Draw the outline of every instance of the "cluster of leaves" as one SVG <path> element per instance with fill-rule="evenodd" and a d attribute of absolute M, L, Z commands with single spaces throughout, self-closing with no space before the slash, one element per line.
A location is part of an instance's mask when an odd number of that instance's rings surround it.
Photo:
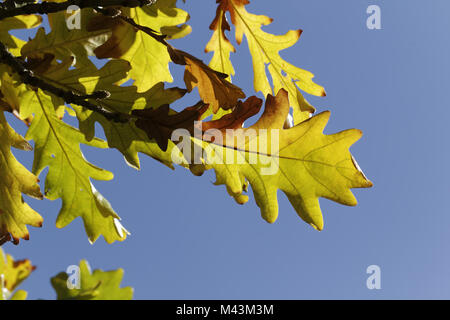
<path fill-rule="evenodd" d="M 132 167 L 140 168 L 139 153 L 149 156 L 170 167 L 178 164 L 199 175 L 208 170 L 215 170 L 217 185 L 225 185 L 228 192 L 240 205 L 248 201 L 248 185 L 252 189 L 263 218 L 272 224 L 278 216 L 277 190 L 283 191 L 300 217 L 319 231 L 324 227 L 318 198 L 323 197 L 348 205 L 357 205 L 350 188 L 370 187 L 371 183 L 360 171 L 348 148 L 361 137 L 361 131 L 353 129 L 330 135 L 322 133 L 330 115 L 327 111 L 314 116 L 315 109 L 305 98 L 304 93 L 323 97 L 326 90 L 312 81 L 314 75 L 289 63 L 280 56 L 281 51 L 294 45 L 300 38 L 301 30 L 292 30 L 283 35 L 272 35 L 262 29 L 273 21 L 266 16 L 253 14 L 247 11 L 248 0 L 217 0 L 217 12 L 211 24 L 212 36 L 204 51 L 214 53 L 209 65 L 167 42 L 185 36 L 192 30 L 187 23 L 190 14 L 176 7 L 176 0 L 159 0 L 149 5 L 124 5 L 139 1 L 123 1 L 123 6 L 84 8 L 80 12 L 81 29 L 68 30 L 66 22 L 69 15 L 64 11 L 47 14 L 51 31 L 40 28 L 33 39 L 26 42 L 11 35 L 9 30 L 36 27 L 43 21 L 40 15 L 21 15 L 0 20 L 0 41 L 19 62 L 15 64 L 9 63 L 6 54 L 0 56 L 0 125 L 0 241 L 28 239 L 27 226 L 42 226 L 42 217 L 23 201 L 22 194 L 41 199 L 62 199 L 62 206 L 56 222 L 57 227 L 65 227 L 77 217 L 82 217 L 89 240 L 94 243 L 102 235 L 108 243 L 124 240 L 128 233 L 110 204 L 94 186 L 93 180 L 112 180 L 113 174 L 88 162 L 81 152 L 80 145 L 117 149 Z M 171 141 L 171 134 L 177 129 L 195 130 L 194 121 L 204 119 L 200 130 L 204 133 L 213 129 L 226 134 L 227 129 L 241 129 L 245 120 L 258 113 L 265 101 L 253 96 L 247 98 L 242 89 L 231 83 L 235 71 L 230 59 L 231 53 L 237 51 L 229 39 L 231 28 L 228 17 L 234 27 L 236 42 L 240 45 L 245 35 L 251 53 L 254 73 L 254 90 L 266 96 L 264 112 L 254 125 L 239 131 L 244 136 L 252 129 L 279 132 L 279 149 L 262 153 L 250 143 L 238 147 L 230 142 L 191 138 L 194 143 L 205 151 L 196 164 L 192 164 L 178 145 Z M 34 141 L 34 161 L 31 173 L 19 163 L 11 153 L 11 147 L 31 150 L 30 140 Z M 196 89 L 202 99 L 199 103 L 180 112 L 171 109 L 169 105 Z M 10 112 L 29 126 L 26 136 L 21 138 L 6 122 L 3 112 Z M 164 86 L 174 80 L 169 70 L 170 62 L 185 67 L 184 81 L 186 88 Z M 272 175 L 261 175 L 261 169 L 275 161 L 280 169 Z M 220 154 L 239 160 L 219 163 L 207 160 Z M 103 127 L 107 141 L 96 138 L 95 126 L 97 122 Z M 48 167 L 43 195 L 40 190 L 38 176 Z M 80 128 L 75 128 L 64 122 L 67 116 L 77 116 Z M 100 69 L 91 61 L 93 56 L 106 62 Z M 53 280 L 55 288 L 65 279 L 61 277 Z M 260 156 L 256 162 L 250 161 L 251 155 L 256 153 Z M 257 134 L 257 145 L 267 142 Z M 288 121 L 291 108 L 293 112 L 293 124 Z M 65 298 L 79 293 L 60 293 Z"/>
<path fill-rule="evenodd" d="M 74 288 L 68 287 L 69 274 L 62 272 L 51 278 L 51 283 L 56 293 L 58 300 L 131 300 L 133 296 L 133 289 L 130 287 L 121 288 L 120 286 L 124 273 L 122 269 L 119 269 L 105 272 L 98 269 L 92 272 L 87 261 L 81 260 L 76 277 L 73 284 Z M 14 260 L 11 255 L 5 255 L 0 247 L 0 300 L 25 300 L 27 297 L 27 292 L 23 290 L 16 290 L 21 283 L 30 276 L 36 267 L 32 265 L 29 260 Z"/>

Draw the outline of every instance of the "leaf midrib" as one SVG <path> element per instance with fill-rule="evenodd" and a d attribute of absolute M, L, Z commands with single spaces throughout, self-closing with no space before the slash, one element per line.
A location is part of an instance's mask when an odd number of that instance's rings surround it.
<path fill-rule="evenodd" d="M 38 93 L 37 92 L 35 93 L 42 111 L 52 132 L 60 147 L 67 161 L 75 174 L 77 178 L 77 180 L 80 180 L 82 185 L 86 190 L 90 190 L 90 185 L 88 189 L 85 184 L 82 178 L 80 178 L 78 170 L 75 168 L 68 154 L 65 149 L 64 144 L 59 137 L 57 133 L 57 131 L 54 127 L 52 122 L 50 119 L 50 117 L 44 107 L 41 99 Z"/>

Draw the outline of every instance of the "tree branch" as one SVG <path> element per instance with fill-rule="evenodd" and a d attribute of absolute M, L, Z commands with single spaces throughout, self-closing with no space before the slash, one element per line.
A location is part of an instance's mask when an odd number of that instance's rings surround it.
<path fill-rule="evenodd" d="M 103 8 L 115 6 L 127 7 L 132 8 L 145 6 L 154 4 L 157 0 L 70 0 L 59 3 L 53 2 L 29 3 L 34 1 L 32 0 L 8 0 L 0 4 L 0 20 L 10 17 L 13 17 L 26 14 L 44 14 L 55 13 L 61 11 L 66 11 L 68 7 L 76 5 L 81 9 L 86 8 L 95 8 L 99 7 Z"/>
<path fill-rule="evenodd" d="M 71 91 L 67 91 L 54 86 L 35 76 L 33 72 L 26 67 L 23 61 L 12 55 L 7 49 L 4 44 L 0 42 L 0 62 L 9 66 L 20 76 L 22 82 L 50 93 L 63 99 L 68 104 L 73 103 L 100 114 L 109 120 L 123 123 L 128 122 L 131 116 L 127 114 L 112 112 L 100 106 L 98 106 L 86 100 L 88 99 L 104 99 L 109 97 L 110 93 L 106 91 L 97 91 L 89 95 L 80 95 Z"/>

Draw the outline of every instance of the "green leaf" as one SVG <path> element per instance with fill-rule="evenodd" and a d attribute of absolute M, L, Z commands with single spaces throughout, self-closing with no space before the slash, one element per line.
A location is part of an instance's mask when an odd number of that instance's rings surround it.
<path fill-rule="evenodd" d="M 89 62 L 88 55 L 94 55 L 93 50 L 106 42 L 111 35 L 111 30 L 105 28 L 91 32 L 87 31 L 87 25 L 92 18 L 99 15 L 89 8 L 80 10 L 80 29 L 68 30 L 67 23 L 68 13 L 64 12 L 53 13 L 48 15 L 51 28 L 50 32 L 46 35 L 44 27 L 39 29 L 34 39 L 30 41 L 22 48 L 21 53 L 24 57 L 41 58 L 47 53 L 54 55 L 58 59 L 64 61 L 73 56 L 77 65 L 82 65 Z"/>
<path fill-rule="evenodd" d="M 29 234 L 27 229 L 27 225 L 37 227 L 41 227 L 43 221 L 42 217 L 24 202 L 22 194 L 26 194 L 39 199 L 43 199 L 38 182 L 38 178 L 30 172 L 21 164 L 16 159 L 10 150 L 12 146 L 19 149 L 28 151 L 33 149 L 29 143 L 12 129 L 7 123 L 3 113 L 4 112 L 0 112 L 0 210 L 0 243 L 12 238 L 14 243 L 18 244 L 20 238 L 29 240 Z"/>
<path fill-rule="evenodd" d="M 120 269 L 109 271 L 95 270 L 91 272 L 89 265 L 84 259 L 80 263 L 80 289 L 69 289 L 67 283 L 69 276 L 64 272 L 60 273 L 51 279 L 51 283 L 57 294 L 57 300 L 131 300 L 133 296 L 133 290 L 131 287 L 119 288 L 124 274 L 124 270 Z"/>
<path fill-rule="evenodd" d="M 87 162 L 80 149 L 80 143 L 99 148 L 106 148 L 107 144 L 102 140 L 96 138 L 89 142 L 85 138 L 81 132 L 65 123 L 58 118 L 52 98 L 40 90 L 26 92 L 22 98 L 20 114 L 22 118 L 28 118 L 31 114 L 35 115 L 30 127 L 26 135 L 26 139 L 33 139 L 35 143 L 35 157 L 33 165 L 33 171 L 38 177 L 45 168 L 49 168 L 45 183 L 45 196 L 51 200 L 62 198 L 62 207 L 56 222 L 57 228 L 63 228 L 78 217 L 82 217 L 87 234 L 91 242 L 95 242 L 102 234 L 107 242 L 111 243 L 117 240 L 121 241 L 126 238 L 127 231 L 121 226 L 119 217 L 108 202 L 95 188 L 90 179 L 101 180 L 109 180 L 113 179 L 113 174 Z"/>

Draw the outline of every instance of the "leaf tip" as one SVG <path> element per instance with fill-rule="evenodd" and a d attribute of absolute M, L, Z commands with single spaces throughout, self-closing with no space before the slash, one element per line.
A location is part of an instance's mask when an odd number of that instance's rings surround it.
<path fill-rule="evenodd" d="M 318 231 L 322 231 L 323 229 L 323 220 L 322 223 L 317 225 L 313 223 L 310 223 L 310 224 L 314 229 Z"/>
<path fill-rule="evenodd" d="M 243 205 L 247 203 L 249 199 L 250 198 L 246 195 L 242 194 L 239 195 L 234 197 L 235 201 L 240 205 Z"/>
<path fill-rule="evenodd" d="M 274 224 L 278 217 L 278 209 L 274 209 L 276 210 L 269 210 L 269 212 L 264 212 L 263 210 L 262 215 L 263 219 L 270 224 Z"/>

